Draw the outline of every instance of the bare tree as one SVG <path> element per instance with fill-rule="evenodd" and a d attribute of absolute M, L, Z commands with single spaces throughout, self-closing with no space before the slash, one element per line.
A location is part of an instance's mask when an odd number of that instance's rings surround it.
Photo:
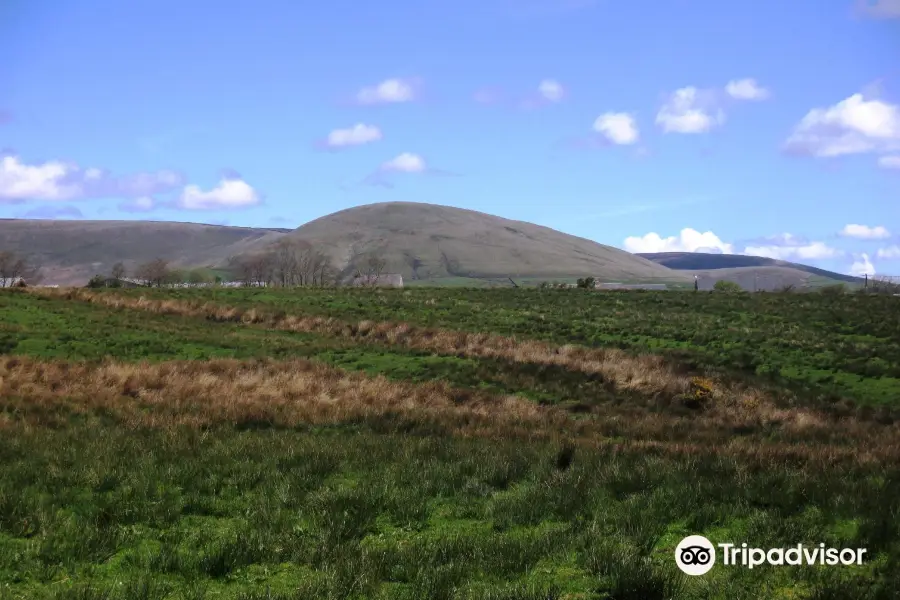
<path fill-rule="evenodd" d="M 315 252 L 312 257 L 310 267 L 310 285 L 320 287 L 325 287 L 334 283 L 338 275 L 336 270 L 327 256 L 320 252 Z"/>
<path fill-rule="evenodd" d="M 361 268 L 357 267 L 354 273 L 354 277 L 359 285 L 366 287 L 375 287 L 386 266 L 386 260 L 375 254 L 373 254 L 366 259 Z"/>
<path fill-rule="evenodd" d="M 0 251 L 0 287 L 10 287 L 23 283 L 32 285 L 39 282 L 42 278 L 39 267 L 26 259 L 12 252 L 6 251 Z"/>
<path fill-rule="evenodd" d="M 274 270 L 273 267 L 273 253 L 261 253 L 234 258 L 231 262 L 238 279 L 245 285 L 261 285 L 269 283 L 272 279 Z"/>
<path fill-rule="evenodd" d="M 275 244 L 271 254 L 271 278 L 274 284 L 287 287 L 295 284 L 295 280 L 297 276 L 299 256 L 299 249 L 296 243 L 290 240 L 281 240 Z"/>
<path fill-rule="evenodd" d="M 319 254 L 306 242 L 294 240 L 281 240 L 275 246 L 273 253 L 273 259 L 274 279 L 276 284 L 284 286 L 311 285 L 319 259 Z"/>
<path fill-rule="evenodd" d="M 138 266 L 135 271 L 135 277 L 149 287 L 154 286 L 161 287 L 167 280 L 171 276 L 167 260 L 158 258 Z"/>
<path fill-rule="evenodd" d="M 111 273 L 111 277 L 114 279 L 120 280 L 126 277 L 126 270 L 124 264 L 121 262 L 117 262 L 112 266 Z"/>
<path fill-rule="evenodd" d="M 297 259 L 296 272 L 297 284 L 303 286 L 310 285 L 314 272 L 315 254 L 311 247 L 305 247 L 298 252 Z"/>
<path fill-rule="evenodd" d="M 367 271 L 367 275 L 375 279 L 376 282 L 383 273 L 386 266 L 386 260 L 376 255 L 373 255 L 368 259 L 366 267 Z"/>
<path fill-rule="evenodd" d="M 270 279 L 272 283 L 283 287 L 296 286 L 323 286 L 329 278 L 334 276 L 333 269 L 327 256 L 321 252 L 317 251 L 307 242 L 295 240 L 282 240 L 274 245 L 273 249 L 269 252 L 271 272 Z"/>

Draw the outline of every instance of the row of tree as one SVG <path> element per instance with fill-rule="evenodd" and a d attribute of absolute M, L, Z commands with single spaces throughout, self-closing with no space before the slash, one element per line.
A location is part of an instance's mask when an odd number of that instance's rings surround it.
<path fill-rule="evenodd" d="M 33 263 L 26 258 L 9 251 L 0 251 L 0 287 L 11 287 L 17 285 L 33 285 L 40 282 L 42 277 L 39 268 Z"/>
<path fill-rule="evenodd" d="M 160 287 L 167 285 L 187 283 L 188 284 L 203 284 L 221 281 L 220 277 L 214 276 L 208 269 L 199 269 L 183 270 L 170 267 L 169 262 L 162 258 L 158 258 L 151 261 L 138 265 L 129 279 L 125 264 L 119 262 L 112 266 L 109 276 L 96 275 L 88 282 L 88 287 L 120 287 L 127 282 L 132 282 L 149 287 Z"/>
<path fill-rule="evenodd" d="M 342 274 L 332 263 L 327 255 L 300 241 L 283 240 L 276 243 L 270 250 L 231 258 L 228 262 L 228 268 L 236 280 L 248 286 L 262 286 L 293 287 L 302 286 L 325 287 L 339 284 Z M 97 274 L 89 283 L 88 287 L 117 287 L 127 280 L 149 287 L 159 287 L 176 284 L 205 284 L 220 282 L 221 278 L 204 269 L 182 270 L 171 268 L 169 262 L 160 257 L 135 267 L 130 280 L 123 262 L 117 263 L 112 267 L 109 278 Z M 375 286 L 381 277 L 387 262 L 378 256 L 371 255 L 360 260 L 360 266 L 352 274 L 361 286 Z"/>
<path fill-rule="evenodd" d="M 338 285 L 343 275 L 333 264 L 327 255 L 315 249 L 306 242 L 291 240 L 282 240 L 273 245 L 272 249 L 264 252 L 232 258 L 228 265 L 238 280 L 247 285 L 262 285 L 286 287 L 305 286 L 322 287 Z M 374 254 L 356 261 L 359 265 L 352 274 L 354 278 L 362 286 L 375 286 L 383 274 L 387 262 L 379 256 Z"/>

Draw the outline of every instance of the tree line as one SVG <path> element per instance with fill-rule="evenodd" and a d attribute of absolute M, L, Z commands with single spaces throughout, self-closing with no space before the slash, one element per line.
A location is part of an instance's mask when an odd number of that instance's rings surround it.
<path fill-rule="evenodd" d="M 297 287 L 301 286 L 326 287 L 339 285 L 343 275 L 325 253 L 316 250 L 305 241 L 281 240 L 265 251 L 230 258 L 227 262 L 227 269 L 235 280 L 247 286 Z M 129 279 L 139 285 L 150 287 L 162 287 L 167 285 L 188 284 L 197 285 L 223 282 L 221 276 L 214 275 L 209 269 L 195 269 L 185 270 L 173 268 L 166 259 L 158 258 L 136 266 Z M 387 262 L 378 255 L 370 255 L 359 260 L 360 266 L 353 271 L 353 278 L 359 278 L 362 286 L 375 286 L 383 274 Z M 108 278 L 98 274 L 89 282 L 88 287 L 119 287 L 128 275 L 124 263 L 114 265 Z"/>

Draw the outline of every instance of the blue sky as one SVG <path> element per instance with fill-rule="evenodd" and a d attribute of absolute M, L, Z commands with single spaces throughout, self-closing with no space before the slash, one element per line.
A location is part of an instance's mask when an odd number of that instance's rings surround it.
<path fill-rule="evenodd" d="M 900 274 L 900 0 L 761 0 L 746 3 L 700 0 L 332 0 L 328 2 L 167 0 L 5 0 L 0 12 L 0 217 L 179 220 L 236 225 L 293 227 L 338 210 L 366 203 L 397 200 L 446 204 L 528 221 L 635 251 L 704 250 L 763 254 L 840 270 Z"/>

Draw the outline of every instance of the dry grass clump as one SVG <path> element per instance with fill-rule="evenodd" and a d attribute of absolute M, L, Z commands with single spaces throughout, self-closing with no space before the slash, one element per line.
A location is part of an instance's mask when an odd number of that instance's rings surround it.
<path fill-rule="evenodd" d="M 550 430 L 567 419 L 564 411 L 553 411 L 516 396 L 500 397 L 474 391 L 458 390 L 438 382 L 410 384 L 340 370 L 305 360 L 282 361 L 263 360 L 246 362 L 230 359 L 207 361 L 175 361 L 159 363 L 81 362 L 46 362 L 10 356 L 0 360 L 0 396 L 6 405 L 1 412 L 7 425 L 20 421 L 37 425 L 56 425 L 76 414 L 98 414 L 111 417 L 129 426 L 167 427 L 184 425 L 198 427 L 226 424 L 247 427 L 290 427 L 301 425 L 393 421 L 400 428 L 413 424 L 448 433 L 502 432 L 515 435 Z"/>
<path fill-rule="evenodd" d="M 552 365 L 600 377 L 616 389 L 635 392 L 649 396 L 684 397 L 692 392 L 691 379 L 663 357 L 656 355 L 633 355 L 618 349 L 589 348 L 572 345 L 560 345 L 500 335 L 418 327 L 405 323 L 363 321 L 352 323 L 332 318 L 295 315 L 225 306 L 209 302 L 165 299 L 161 300 L 80 289 L 46 289 L 35 289 L 34 293 L 85 301 L 110 307 L 146 310 L 154 313 L 201 317 L 212 320 L 259 324 L 275 329 L 343 337 L 428 351 L 440 354 L 476 358 L 493 358 L 516 362 Z M 738 398 L 750 392 L 710 381 L 708 391 L 710 395 L 726 395 Z"/>
<path fill-rule="evenodd" d="M 768 406 L 715 405 L 708 410 L 680 414 L 627 405 L 600 404 L 576 418 L 562 407 L 541 406 L 523 398 L 456 389 L 439 382 L 416 384 L 353 373 L 307 361 L 240 360 L 174 361 L 161 363 L 77 362 L 47 362 L 8 356 L 0 360 L 0 428 L 31 426 L 62 426 L 74 417 L 108 417 L 128 427 L 293 427 L 305 425 L 359 424 L 384 430 L 467 436 L 471 435 L 531 439 L 571 439 L 580 443 L 688 455 L 708 453 L 750 456 L 757 460 L 872 463 L 900 461 L 900 432 L 897 427 L 846 419 L 839 421 L 800 409 L 781 410 Z"/>

